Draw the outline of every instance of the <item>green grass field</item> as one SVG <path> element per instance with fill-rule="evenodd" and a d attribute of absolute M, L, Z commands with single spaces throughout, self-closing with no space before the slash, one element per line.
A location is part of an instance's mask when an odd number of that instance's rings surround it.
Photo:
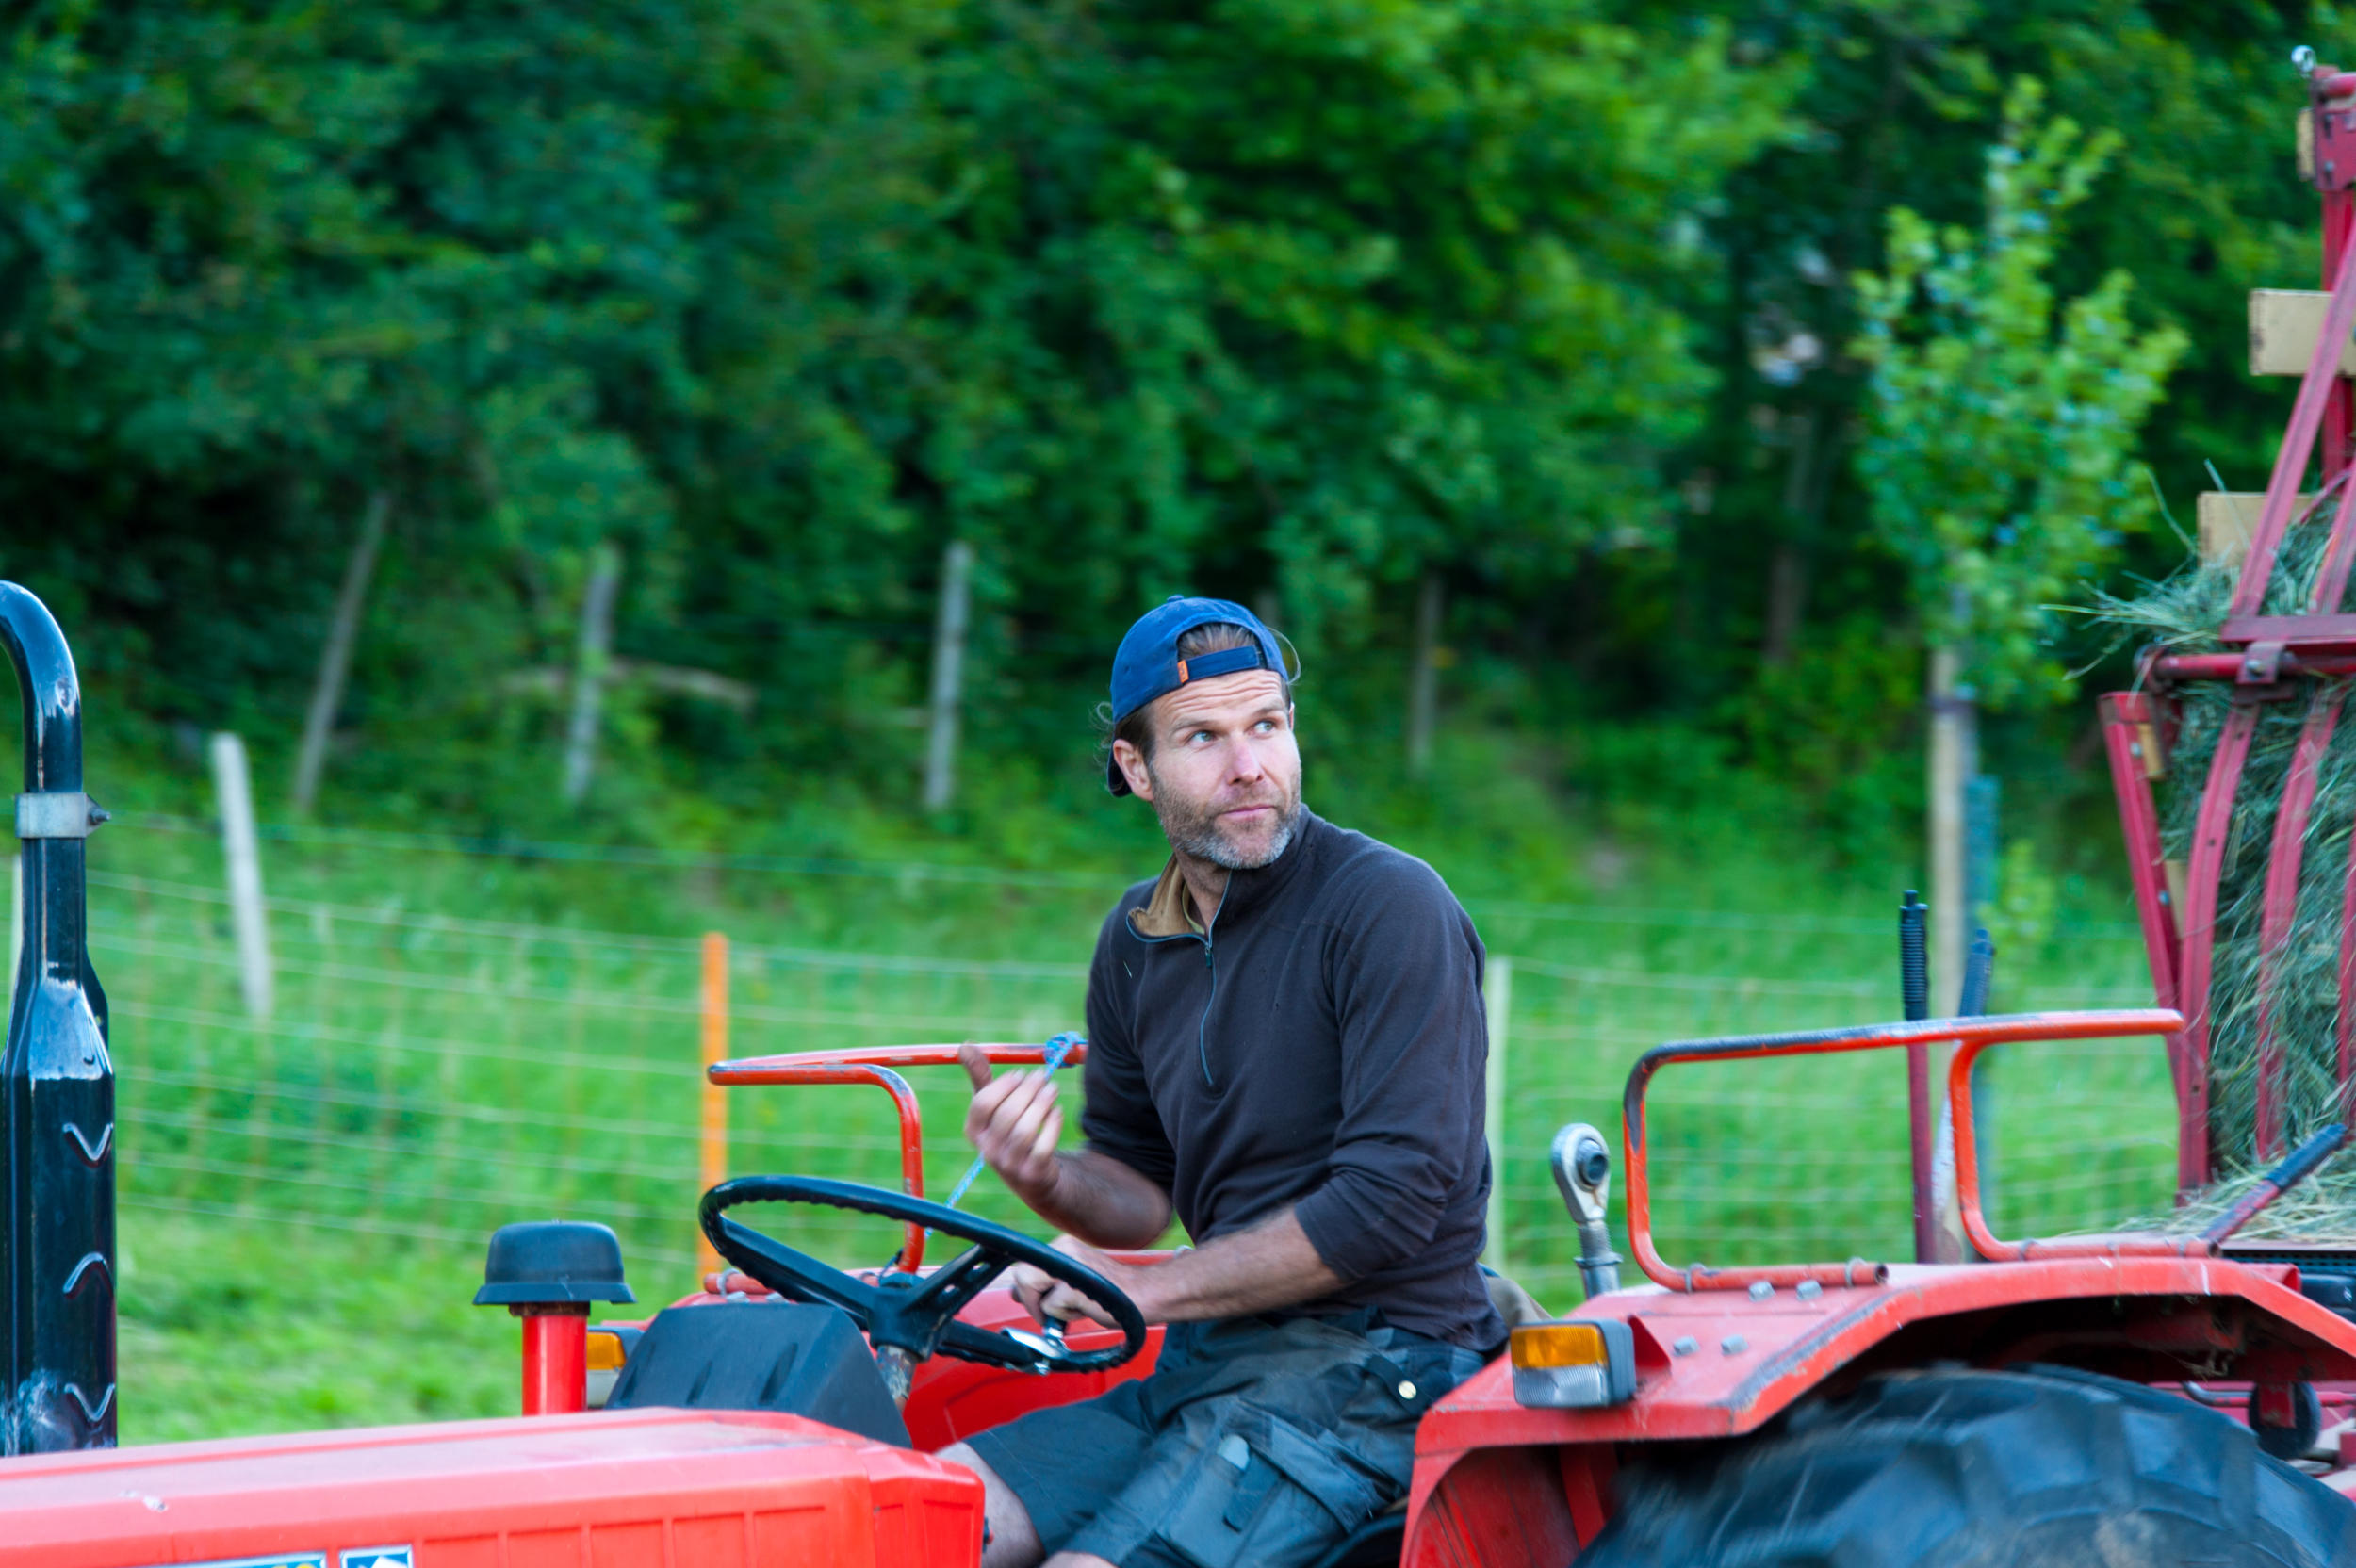
<path fill-rule="evenodd" d="M 278 999 L 267 1025 L 242 1012 L 217 849 L 189 779 L 133 773 L 124 822 L 92 841 L 92 952 L 112 1000 L 123 1123 L 123 1432 L 126 1442 L 512 1411 L 515 1325 L 469 1303 L 488 1232 L 519 1217 L 598 1218 L 620 1232 L 642 1302 L 658 1304 L 692 1287 L 697 1111 L 696 939 L 709 928 L 730 936 L 734 1054 L 933 1038 L 1036 1038 L 1080 1022 L 1082 964 L 1113 892 L 1158 863 L 1142 814 L 1002 811 L 998 831 L 933 836 L 879 823 L 810 837 L 831 858 L 752 871 L 466 854 L 423 842 L 326 831 L 265 844 Z M 1661 1039 L 1871 1021 L 1896 1013 L 1890 907 L 1905 876 L 1762 852 L 1775 840 L 1714 819 L 1560 809 L 1502 757 L 1455 759 L 1465 784 L 1446 810 L 1429 798 L 1313 800 L 1433 861 L 1465 898 L 1493 954 L 1513 959 L 1506 1117 L 1509 1266 L 1546 1301 L 1576 1302 L 1575 1246 L 1543 1163 L 1551 1132 L 1576 1119 L 1616 1132 L 1619 1086 L 1634 1054 Z M 1879 1054 L 1672 1071 L 1655 1090 L 1658 1229 L 1670 1257 L 1711 1261 L 1907 1254 L 1903 1060 Z M 2090 1226 L 2164 1203 L 2172 1165 L 2172 1116 L 2157 1041 L 2022 1049 L 1990 1069 L 1997 1218 L 2017 1233 Z M 866 1088 L 743 1089 L 731 1095 L 731 1168 L 895 1179 L 894 1128 L 885 1097 Z M 2004 958 L 1999 1005 L 2129 1005 L 2148 1001 L 2139 949 L 2101 888 L 2078 892 L 2047 950 Z M 929 1191 L 945 1192 L 968 1159 L 956 1130 L 964 1092 L 955 1069 L 922 1072 Z M 791 1216 L 784 1233 L 843 1262 L 881 1262 L 894 1247 L 890 1227 Z M 987 1177 L 972 1203 L 992 1218 L 1023 1217 Z"/>

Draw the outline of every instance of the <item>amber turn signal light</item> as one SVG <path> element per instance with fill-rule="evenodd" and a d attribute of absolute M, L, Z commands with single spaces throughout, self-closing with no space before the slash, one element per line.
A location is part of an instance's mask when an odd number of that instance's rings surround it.
<path fill-rule="evenodd" d="M 1515 1328 L 1510 1335 L 1509 1349 L 1515 1402 L 1534 1408 L 1590 1408 L 1620 1403 L 1635 1393 L 1634 1344 L 1631 1330 L 1623 1320 L 1546 1321 Z"/>
<path fill-rule="evenodd" d="M 1608 1352 L 1600 1328 L 1593 1322 L 1554 1322 L 1522 1326 L 1511 1331 L 1510 1357 L 1516 1369 L 1547 1369 L 1602 1364 L 1608 1361 Z"/>

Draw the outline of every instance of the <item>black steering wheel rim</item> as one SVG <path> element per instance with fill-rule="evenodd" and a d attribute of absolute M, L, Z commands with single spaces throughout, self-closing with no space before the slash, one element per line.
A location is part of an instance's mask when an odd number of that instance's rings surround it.
<path fill-rule="evenodd" d="M 1144 1348 L 1147 1328 L 1135 1303 L 1112 1282 L 1078 1260 L 1011 1228 L 890 1189 L 829 1178 L 773 1175 L 738 1177 L 710 1189 L 699 1203 L 699 1225 L 717 1251 L 744 1273 L 791 1299 L 837 1307 L 852 1318 L 876 1347 L 892 1346 L 919 1360 L 937 1354 L 1030 1372 L 1088 1372 L 1119 1366 Z M 809 1202 L 914 1224 L 972 1243 L 972 1248 L 927 1276 L 888 1274 L 876 1282 L 862 1281 L 728 1217 L 728 1209 L 750 1202 Z M 957 1313 L 1015 1262 L 1034 1266 L 1104 1307 L 1124 1336 L 1120 1346 L 1073 1351 L 1049 1336 L 987 1330 L 957 1320 Z"/>

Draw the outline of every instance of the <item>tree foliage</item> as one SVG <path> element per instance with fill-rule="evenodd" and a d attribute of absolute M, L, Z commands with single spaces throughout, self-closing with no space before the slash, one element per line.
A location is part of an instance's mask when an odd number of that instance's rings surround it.
<path fill-rule="evenodd" d="M 2186 343 L 2173 325 L 2137 332 L 2129 316 L 2132 277 L 2114 269 L 2089 292 L 2062 302 L 2050 279 L 2068 213 L 2085 201 L 2119 140 L 2061 117 L 2041 119 L 2042 87 L 2024 77 L 2008 95 L 2002 139 L 1988 152 L 1984 229 L 1937 228 L 1906 206 L 1890 210 L 1887 270 L 1857 280 L 1862 328 L 1856 351 L 1870 367 L 1873 400 L 1857 466 L 1887 545 L 1906 564 L 1932 642 L 1959 649 L 1967 677 L 1990 702 L 2062 683 L 2044 637 L 2053 607 L 2085 594 L 2090 575 L 2116 555 L 2124 535 L 2147 526 L 2155 512 L 2135 451 L 2140 428 Z"/>
<path fill-rule="evenodd" d="M 2234 368 L 2242 290 L 2307 282 L 2311 201 L 2287 175 L 2288 47 L 2312 22 L 2302 7 L 2152 0 L 616 0 L 593 8 L 368 0 L 309 8 L 263 0 L 34 0 L 15 11 L 0 75 L 0 568 L 56 602 L 114 710 L 283 733 L 299 715 L 345 550 L 377 493 L 396 519 L 344 717 L 365 739 L 345 785 L 499 818 L 525 807 L 555 768 L 483 769 L 466 758 L 553 755 L 558 717 L 509 677 L 564 663 L 592 547 L 623 547 L 622 654 L 720 670 L 765 694 L 749 724 L 642 692 L 622 694 L 614 722 L 644 760 L 906 778 L 936 563 L 953 536 L 979 548 L 972 734 L 986 747 L 1068 752 L 1105 648 L 1137 605 L 1179 587 L 1274 601 L 1343 697 L 1387 680 L 1417 577 L 1448 577 L 1454 644 L 1500 711 L 1526 722 L 1664 705 L 1734 731 L 1759 760 L 1843 779 L 1906 719 L 1805 708 L 1775 727 L 1718 717 L 1731 692 L 1785 711 L 1799 669 L 1869 651 L 1908 662 L 1902 572 L 1869 515 L 1857 273 L 1881 271 L 1889 207 L 1971 221 L 2004 79 L 2037 74 L 2077 123 L 2131 139 L 2052 248 L 2053 286 L 2070 296 L 2130 266 L 2134 340 L 2163 318 L 2191 331 L 2183 396 L 2155 409 L 2142 449 L 2171 495 L 2260 466 L 2279 411 Z"/>

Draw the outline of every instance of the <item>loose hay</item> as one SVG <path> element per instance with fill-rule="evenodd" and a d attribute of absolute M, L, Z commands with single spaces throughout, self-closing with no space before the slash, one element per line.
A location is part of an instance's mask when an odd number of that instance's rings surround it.
<path fill-rule="evenodd" d="M 2277 808 L 2309 708 L 2347 696 L 2348 681 L 2300 681 L 2308 689 L 2288 700 L 2262 705 L 2240 784 L 2218 889 L 2210 996 L 2210 1139 L 2220 1178 L 2180 1209 L 2142 1223 L 2173 1232 L 2197 1231 L 2222 1213 L 2259 1178 L 2255 1138 L 2261 917 Z M 2356 700 L 2344 710 L 2322 762 L 2306 833 L 2293 925 L 2277 961 L 2271 1000 L 2276 1041 L 2283 1055 L 2282 1120 L 2285 1152 L 2341 1115 L 2337 1079 L 2338 964 L 2352 824 L 2356 825 Z M 2227 651 L 2217 637 L 2238 577 L 2238 566 L 2196 563 L 2135 599 L 2102 596 L 2097 617 L 2126 639 L 2181 654 Z M 2159 790 L 2163 842 L 2169 858 L 2188 861 L 2200 798 L 2235 690 L 2230 682 L 2204 681 L 2174 689 L 2180 726 Z M 2356 1240 L 2356 1152 L 2345 1152 L 2241 1232 L 2246 1239 Z M 2276 615 L 2302 612 L 2324 551 L 2329 527 L 2304 523 L 2290 530 L 2276 562 L 2264 610 Z"/>

